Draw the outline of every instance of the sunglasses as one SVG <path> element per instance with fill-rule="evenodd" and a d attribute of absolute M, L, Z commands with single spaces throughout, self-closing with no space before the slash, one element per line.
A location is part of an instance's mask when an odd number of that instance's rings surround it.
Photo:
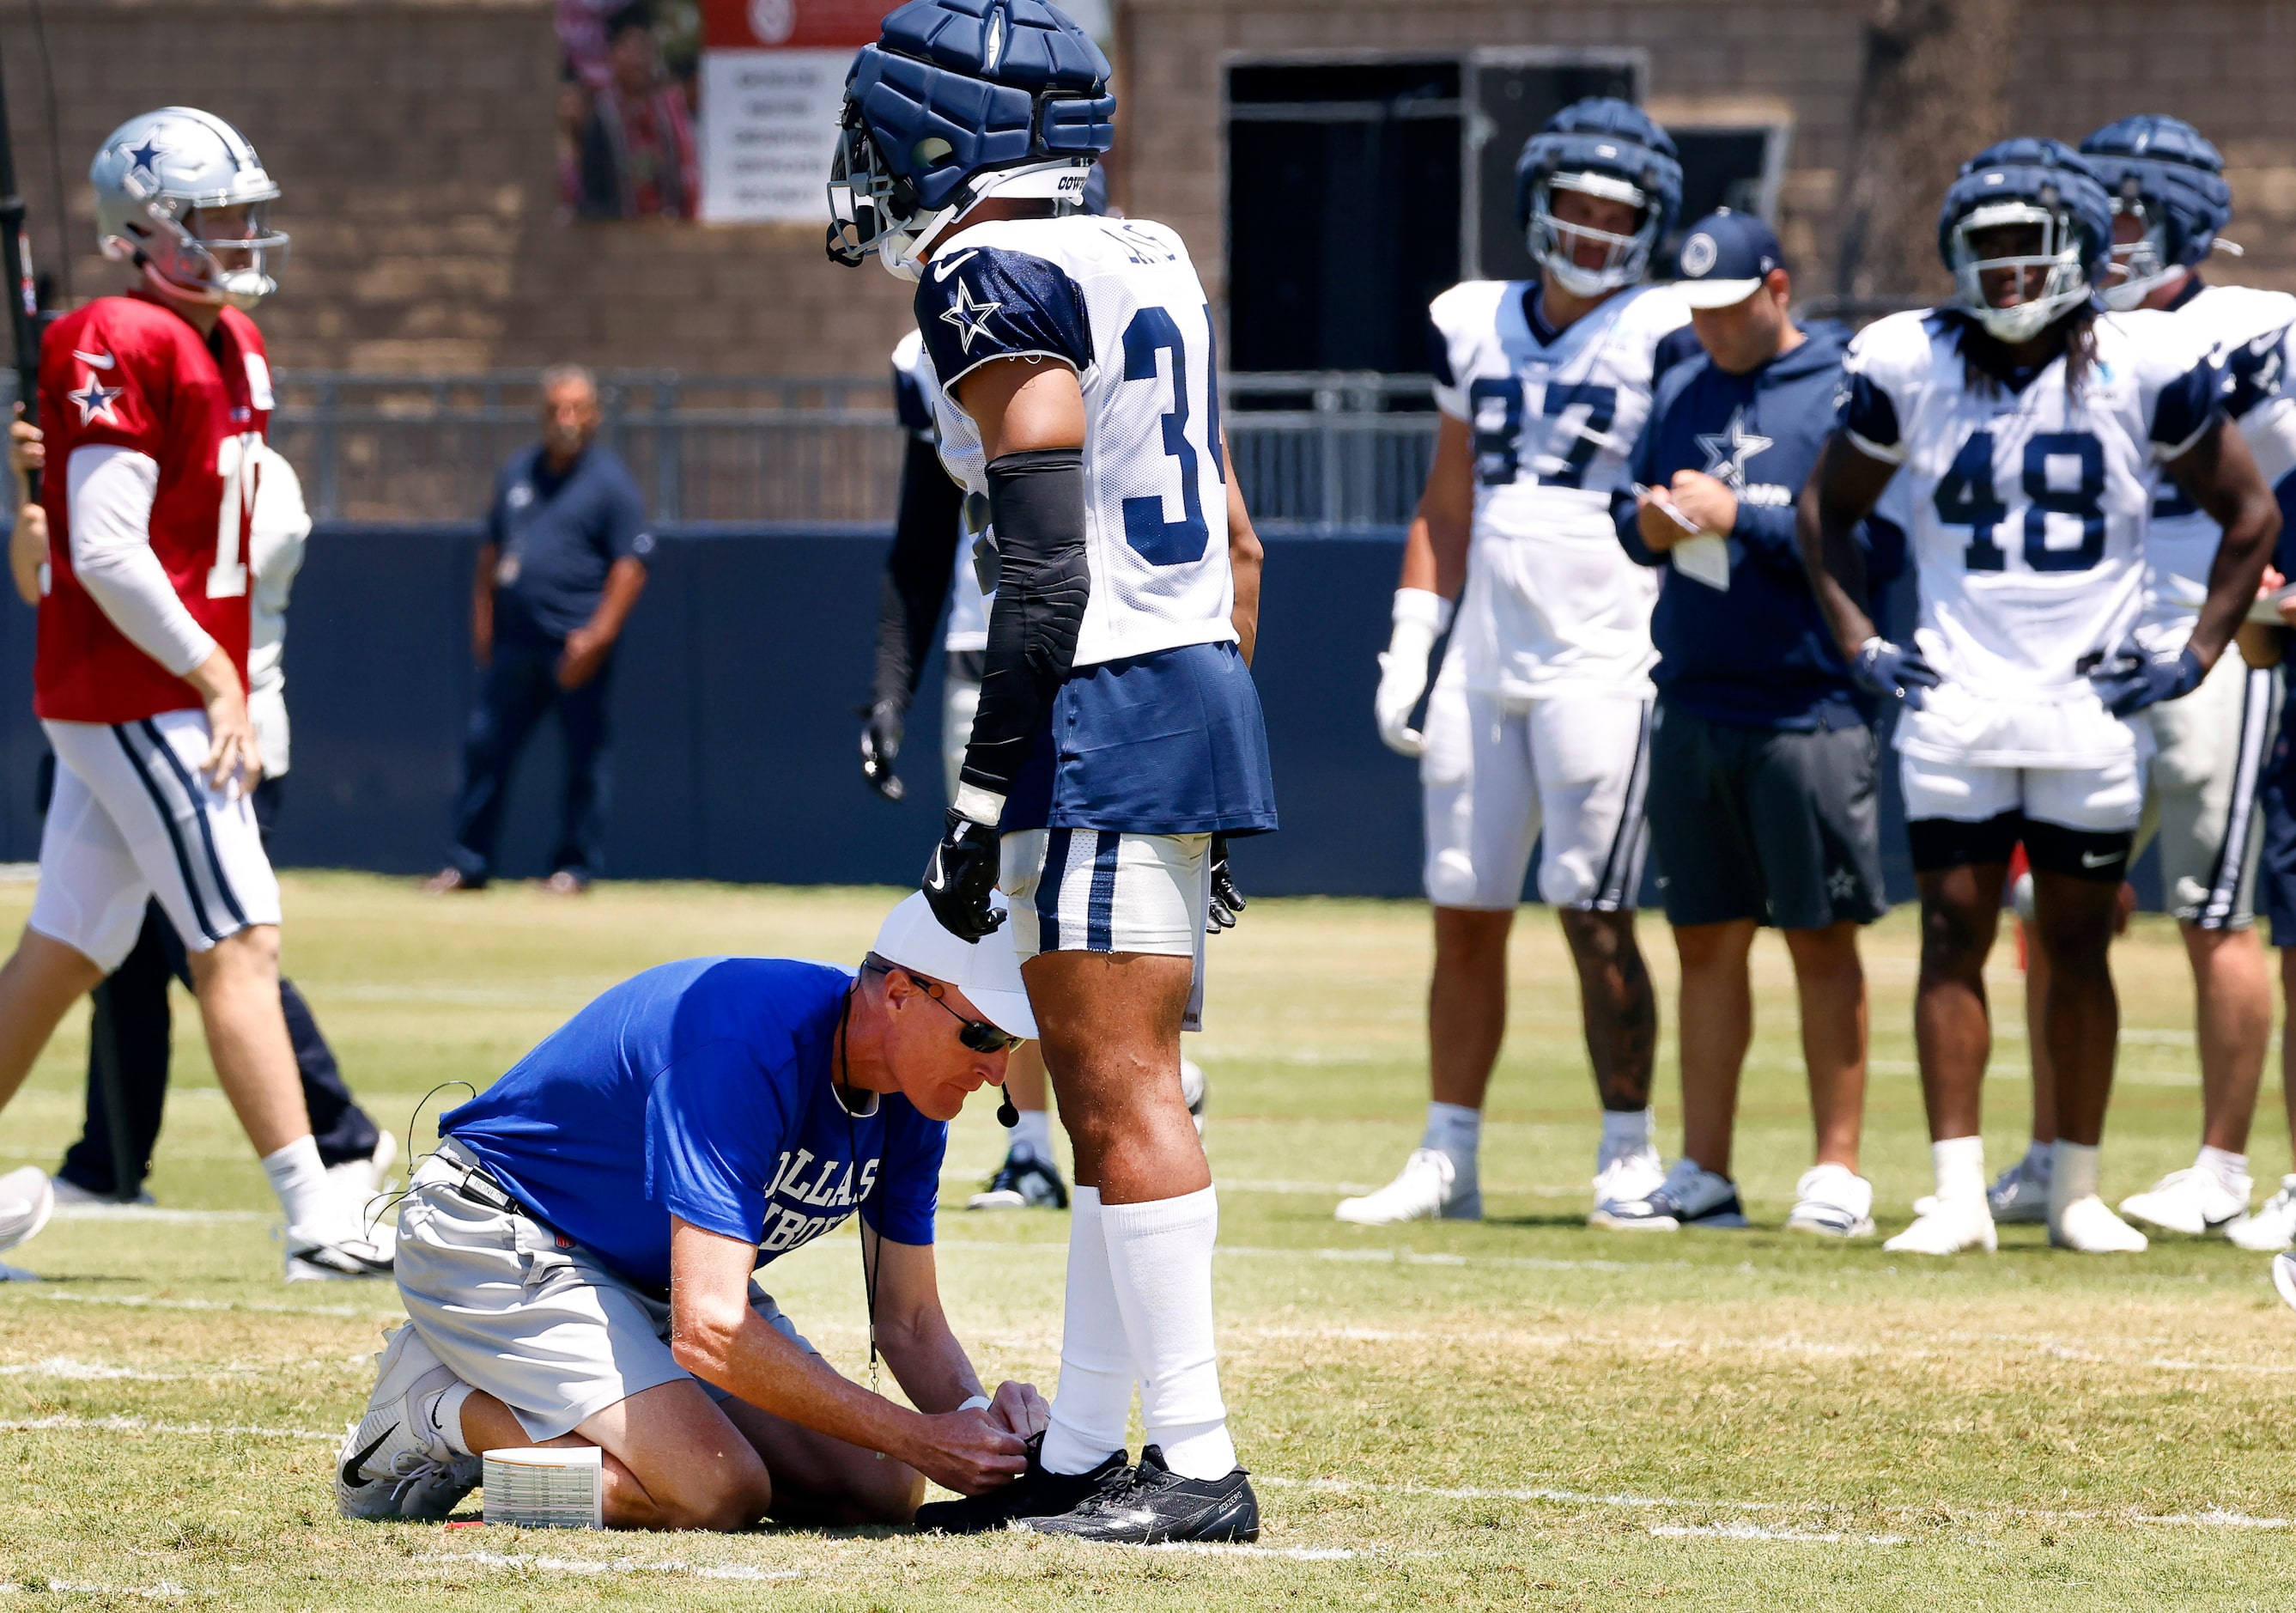
<path fill-rule="evenodd" d="M 904 968 L 901 972 L 926 995 L 960 1022 L 959 1040 L 967 1049 L 982 1054 L 1010 1052 L 1026 1039 L 1005 1033 L 990 1022 L 969 1018 L 961 1014 L 941 996 L 936 983 Z"/>

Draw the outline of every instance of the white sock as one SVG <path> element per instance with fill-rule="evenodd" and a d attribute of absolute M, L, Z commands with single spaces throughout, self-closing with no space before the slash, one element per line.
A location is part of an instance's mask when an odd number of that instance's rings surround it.
<path fill-rule="evenodd" d="M 289 1227 L 310 1236 L 350 1236 L 343 1228 L 345 1217 L 319 1156 L 315 1138 L 308 1133 L 261 1159 L 260 1163 L 282 1206 Z"/>
<path fill-rule="evenodd" d="M 1601 1157 L 1604 1163 L 1655 1148 L 1655 1126 L 1653 1111 L 1646 1107 L 1636 1111 L 1603 1111 Z"/>
<path fill-rule="evenodd" d="M 2078 1144 L 2061 1139 L 2054 1144 L 2054 1157 L 2049 1203 L 2053 1211 L 2098 1193 L 2101 1178 L 2101 1147 Z"/>
<path fill-rule="evenodd" d="M 1048 1110 L 1019 1110 L 1018 1123 L 1010 1134 L 1009 1150 L 1013 1156 L 1024 1159 L 1032 1159 L 1050 1165 L 1054 1161 Z"/>
<path fill-rule="evenodd" d="M 1932 1157 L 1937 1197 L 1942 1200 L 1973 1197 L 1982 1201 L 1987 1188 L 1981 1137 L 1972 1136 L 1932 1142 Z"/>
<path fill-rule="evenodd" d="M 1218 1380 L 1212 1309 L 1212 1259 L 1218 1228 L 1217 1192 L 1209 1188 L 1175 1198 L 1101 1208 L 1114 1288 L 1139 1378 L 1145 1442 L 1160 1446 L 1169 1469 L 1185 1478 L 1222 1478 L 1237 1465 Z"/>
<path fill-rule="evenodd" d="M 1421 1148 L 1444 1153 L 1455 1167 L 1455 1182 L 1472 1184 L 1477 1178 L 1481 1112 L 1474 1107 L 1431 1101 Z"/>
<path fill-rule="evenodd" d="M 2030 1140 L 2023 1163 L 2024 1173 L 2029 1178 L 2046 1183 L 2051 1180 L 2054 1164 L 2054 1141 Z"/>
<path fill-rule="evenodd" d="M 418 1412 L 434 1444 L 442 1444 L 454 1454 L 466 1457 L 477 1454 L 469 1446 L 460 1421 L 463 1406 L 473 1391 L 472 1387 L 459 1381 L 430 1395 L 418 1405 Z"/>
<path fill-rule="evenodd" d="M 1098 1189 L 1078 1185 L 1073 1191 L 1060 1377 L 1041 1453 L 1042 1462 L 1050 1472 L 1070 1474 L 1087 1472 L 1112 1453 L 1124 1449 L 1136 1374 L 1132 1352 L 1116 1296 Z"/>
<path fill-rule="evenodd" d="M 2249 1157 L 2243 1153 L 2235 1153 L 2204 1145 L 2198 1150 L 2195 1165 L 2212 1173 L 2226 1186 L 2239 1186 L 2250 1181 Z"/>

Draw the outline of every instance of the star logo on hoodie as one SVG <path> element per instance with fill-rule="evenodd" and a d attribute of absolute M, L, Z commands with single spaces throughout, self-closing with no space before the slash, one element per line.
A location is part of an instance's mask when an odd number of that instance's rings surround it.
<path fill-rule="evenodd" d="M 1698 433 L 1694 440 L 1707 457 L 1704 472 L 1724 481 L 1734 490 L 1742 493 L 1747 486 L 1746 468 L 1747 461 L 1773 446 L 1774 440 L 1748 432 L 1742 406 L 1734 407 L 1725 431 L 1716 433 Z"/>

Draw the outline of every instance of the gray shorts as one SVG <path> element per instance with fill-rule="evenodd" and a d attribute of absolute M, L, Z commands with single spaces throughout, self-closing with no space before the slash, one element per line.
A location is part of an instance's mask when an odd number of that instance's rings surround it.
<path fill-rule="evenodd" d="M 563 1436 L 599 1411 L 652 1387 L 693 1377 L 671 1356 L 669 1305 L 604 1266 L 586 1251 L 529 1217 L 488 1207 L 463 1196 L 456 1186 L 477 1159 L 449 1138 L 417 1171 L 400 1208 L 396 1277 L 407 1313 L 421 1337 L 463 1381 L 501 1400 L 537 1443 Z M 749 1288 L 751 1309 L 804 1350 L 814 1349 L 754 1280 Z M 732 1398 L 726 1391 L 695 1378 L 715 1402 Z"/>
<path fill-rule="evenodd" d="M 1752 919 L 1784 929 L 1816 929 L 1844 922 L 1870 923 L 1887 911 L 1879 852 L 1875 777 L 1879 742 L 1866 726 L 1797 733 L 1716 723 L 1661 702 L 1652 721 L 1648 811 L 1666 917 L 1677 927 Z"/>
<path fill-rule="evenodd" d="M 2253 924 L 2255 886 L 2262 834 L 2260 791 L 2267 757 L 2277 731 L 2282 683 L 2278 669 L 2251 669 L 2235 646 L 2229 646 L 2199 687 L 2181 699 L 2154 706 L 2142 715 L 2152 728 L 2155 749 L 2147 771 L 2144 812 L 2130 864 L 2158 837 L 2165 904 L 2177 919 L 2204 929 L 2246 928 Z"/>

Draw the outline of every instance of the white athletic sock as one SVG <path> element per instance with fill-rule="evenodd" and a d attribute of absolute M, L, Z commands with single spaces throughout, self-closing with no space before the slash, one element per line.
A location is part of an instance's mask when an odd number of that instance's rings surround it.
<path fill-rule="evenodd" d="M 1170 1470 L 1188 1478 L 1222 1478 L 1237 1465 L 1218 1381 L 1212 1306 L 1212 1259 L 1218 1228 L 1217 1191 L 1210 1187 L 1178 1197 L 1137 1204 L 1103 1206 L 1102 1215 L 1116 1296 L 1139 1376 L 1145 1443 L 1160 1446 Z"/>
<path fill-rule="evenodd" d="M 1480 1109 L 1440 1102 L 1430 1102 L 1421 1148 L 1444 1153 L 1455 1168 L 1455 1183 L 1472 1185 L 1477 1180 L 1481 1117 Z"/>
<path fill-rule="evenodd" d="M 455 1455 L 468 1457 L 476 1454 L 468 1444 L 460 1421 L 463 1404 L 473 1392 L 472 1387 L 458 1381 L 418 1403 L 417 1413 L 434 1445 L 442 1444 Z"/>
<path fill-rule="evenodd" d="M 2054 1146 L 2054 1158 L 2049 1202 L 2053 1213 L 2084 1197 L 2097 1195 L 2101 1179 L 2101 1147 L 2080 1145 L 2059 1139 Z"/>
<path fill-rule="evenodd" d="M 2054 1141 L 2030 1140 L 2023 1163 L 2024 1173 L 2030 1178 L 2046 1184 L 2051 1178 L 2054 1167 Z"/>
<path fill-rule="evenodd" d="M 1019 1110 L 1018 1123 L 1010 1134 L 1009 1150 L 1013 1156 L 1024 1159 L 1032 1159 L 1050 1165 L 1054 1161 L 1048 1110 Z"/>
<path fill-rule="evenodd" d="M 1981 1137 L 1971 1136 L 1932 1142 L 1932 1157 L 1937 1197 L 1941 1200 L 1973 1197 L 1983 1200 L 1987 1188 Z"/>
<path fill-rule="evenodd" d="M 2203 1145 L 2198 1151 L 2195 1163 L 2198 1167 L 2210 1171 L 2227 1186 L 2237 1186 L 2250 1181 L 2250 1158 L 2243 1153 L 2235 1153 Z"/>
<path fill-rule="evenodd" d="M 1655 1148 L 1655 1126 L 1653 1112 L 1647 1107 L 1637 1111 L 1603 1111 L 1601 1158 L 1603 1163 Z"/>
<path fill-rule="evenodd" d="M 259 1161 L 282 1206 L 289 1228 L 309 1236 L 332 1238 L 350 1236 L 343 1225 L 347 1220 L 318 1154 L 315 1138 L 308 1133 Z"/>
<path fill-rule="evenodd" d="M 1136 1374 L 1133 1355 L 1114 1288 L 1099 1189 L 1078 1185 L 1073 1190 L 1060 1377 L 1041 1453 L 1042 1464 L 1053 1473 L 1086 1473 L 1113 1452 L 1124 1450 Z"/>

